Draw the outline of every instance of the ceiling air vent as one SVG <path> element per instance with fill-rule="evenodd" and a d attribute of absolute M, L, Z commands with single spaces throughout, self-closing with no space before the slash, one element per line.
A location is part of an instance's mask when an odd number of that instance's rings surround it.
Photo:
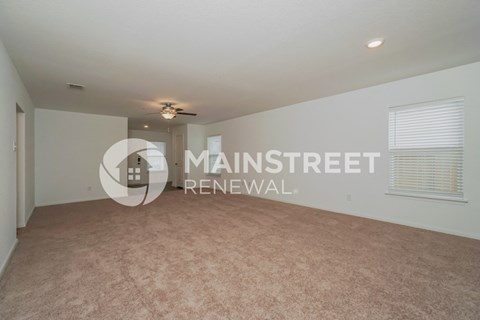
<path fill-rule="evenodd" d="M 72 83 L 67 83 L 67 84 L 70 89 L 78 90 L 82 90 L 86 87 L 83 85 Z"/>

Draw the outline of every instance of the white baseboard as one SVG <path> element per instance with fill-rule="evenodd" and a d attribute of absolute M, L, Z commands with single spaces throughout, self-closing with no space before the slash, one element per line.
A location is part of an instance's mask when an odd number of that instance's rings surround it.
<path fill-rule="evenodd" d="M 330 212 L 335 213 L 353 216 L 379 221 L 421 229 L 462 237 L 480 240 L 480 234 L 473 234 L 451 229 L 443 228 L 435 226 L 419 224 L 414 222 L 406 221 L 399 219 L 385 218 L 376 216 L 361 214 L 350 212 L 342 212 L 333 210 L 310 206 L 299 202 L 291 201 L 284 201 L 253 194 L 243 194 L 245 195 L 264 199 L 272 201 L 276 201 L 284 203 L 296 205 L 310 208 L 322 210 Z"/>
<path fill-rule="evenodd" d="M 58 201 L 42 203 L 36 203 L 36 206 L 34 207 L 40 207 L 47 206 L 64 204 L 81 202 L 94 201 L 98 200 L 111 199 L 110 197 L 106 196 L 103 196 L 99 197 L 94 197 L 86 199 L 75 199 Z"/>
<path fill-rule="evenodd" d="M 25 221 L 25 227 L 28 223 L 28 222 L 32 215 L 35 209 L 35 207 L 34 205 L 31 209 L 30 211 L 29 209 L 29 214 L 26 216 Z"/>
<path fill-rule="evenodd" d="M 24 228 L 26 227 L 31 216 L 35 208 L 35 206 L 31 208 L 28 215 L 25 216 L 25 220 L 24 222 L 17 225 L 17 228 Z"/>
<path fill-rule="evenodd" d="M 480 240 L 480 235 L 468 233 L 460 231 L 444 228 L 416 223 L 402 220 L 398 219 L 382 218 L 379 217 L 360 214 L 347 213 L 341 212 L 340 214 L 350 215 L 384 222 L 395 224 L 421 229 L 442 233 L 451 235 Z"/>
<path fill-rule="evenodd" d="M 15 241 L 12 246 L 4 262 L 3 263 L 0 268 L 0 278 L 2 277 L 9 263 L 17 245 L 18 241 L 18 239 L 15 239 Z"/>

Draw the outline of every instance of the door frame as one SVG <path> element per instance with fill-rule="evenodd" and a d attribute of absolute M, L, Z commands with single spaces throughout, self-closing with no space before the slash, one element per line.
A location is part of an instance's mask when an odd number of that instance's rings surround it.
<path fill-rule="evenodd" d="M 16 129 L 14 147 L 16 154 L 16 189 L 15 187 L 16 195 L 16 202 L 17 224 L 17 228 L 22 228 L 26 226 L 26 219 L 25 196 L 26 189 L 25 178 L 25 163 L 26 159 L 25 154 L 25 114 L 22 108 L 17 104 L 16 107 Z"/>
<path fill-rule="evenodd" d="M 174 153 L 173 151 L 174 172 L 172 186 L 174 187 L 178 187 L 182 188 L 184 187 L 185 179 L 185 174 L 183 170 L 180 176 L 178 173 L 177 167 L 178 167 L 177 163 L 179 162 L 177 157 L 178 153 L 177 146 L 178 148 L 178 144 L 177 143 L 179 139 L 181 142 L 182 148 L 182 152 L 184 152 L 185 148 L 185 143 L 184 134 L 182 133 L 177 133 L 179 134 L 174 134 L 172 135 L 173 139 L 173 147 Z M 181 183 L 178 182 L 180 181 Z"/>

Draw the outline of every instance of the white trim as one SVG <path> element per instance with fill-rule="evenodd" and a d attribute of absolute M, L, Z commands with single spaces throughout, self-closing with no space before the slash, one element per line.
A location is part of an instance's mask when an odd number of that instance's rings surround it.
<path fill-rule="evenodd" d="M 35 210 L 35 206 L 33 206 L 29 212 L 29 214 L 25 216 L 25 220 L 23 224 L 18 225 L 17 228 L 23 228 L 27 226 L 29 220 L 32 215 L 34 210 Z"/>
<path fill-rule="evenodd" d="M 31 210 L 30 210 L 28 215 L 26 216 L 25 225 L 25 227 L 28 223 L 36 207 L 34 206 L 32 206 Z"/>
<path fill-rule="evenodd" d="M 339 213 L 343 214 L 365 218 L 394 224 L 426 230 L 447 234 L 457 236 L 480 240 L 480 234 L 473 234 L 454 230 L 450 229 L 433 226 L 426 225 L 402 220 L 399 219 L 381 218 L 374 216 L 360 214 L 346 213 Z"/>
<path fill-rule="evenodd" d="M 381 218 L 380 217 L 362 214 L 334 211 L 326 209 L 310 206 L 292 201 L 285 201 L 264 197 L 258 195 L 250 194 L 242 194 L 243 195 L 250 196 L 268 200 L 273 201 L 301 206 L 314 209 L 317 209 L 330 212 L 363 218 L 379 221 L 410 227 L 432 231 L 451 235 L 469 238 L 473 239 L 480 240 L 480 234 L 474 234 L 455 230 L 433 226 L 416 223 L 399 219 Z"/>
<path fill-rule="evenodd" d="M 406 104 L 395 106 L 389 106 L 388 108 L 393 110 L 393 109 L 397 110 L 408 109 L 418 107 L 427 107 L 432 105 L 433 104 L 439 103 L 442 105 L 450 104 L 460 102 L 464 102 L 465 98 L 462 96 L 458 96 L 454 97 L 441 99 L 438 99 L 420 102 L 421 103 Z"/>
<path fill-rule="evenodd" d="M 15 241 L 12 246 L 4 262 L 0 268 L 0 279 L 1 279 L 12 257 L 18 243 L 18 239 L 15 239 Z"/>
<path fill-rule="evenodd" d="M 403 193 L 395 191 L 390 191 L 385 193 L 385 195 L 403 197 L 407 197 L 425 199 L 433 200 L 448 201 L 462 203 L 468 203 L 468 199 L 457 198 L 445 197 L 433 195 L 429 196 L 430 195 L 423 195 L 408 193 Z"/>
<path fill-rule="evenodd" d="M 80 199 L 64 200 L 47 203 L 37 203 L 35 207 L 39 207 L 55 205 L 66 204 L 73 203 L 84 202 L 100 200 L 111 199 L 110 197 L 106 196 L 102 196 L 100 197 L 94 197 L 92 198 Z"/>

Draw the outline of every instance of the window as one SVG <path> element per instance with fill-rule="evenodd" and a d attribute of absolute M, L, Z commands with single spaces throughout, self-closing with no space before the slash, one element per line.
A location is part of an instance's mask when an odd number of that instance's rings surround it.
<path fill-rule="evenodd" d="M 463 168 L 464 146 L 464 102 L 462 98 L 404 107 L 395 107 L 390 109 L 389 116 L 389 193 L 442 199 L 463 200 Z"/>
<path fill-rule="evenodd" d="M 218 174 L 222 173 L 220 168 L 216 168 L 216 170 L 212 171 L 214 164 L 218 161 L 220 161 L 219 157 L 222 149 L 221 148 L 221 136 L 219 135 L 214 135 L 216 136 L 211 136 L 207 138 L 208 151 L 209 159 L 209 164 L 208 168 L 210 174 Z"/>
<path fill-rule="evenodd" d="M 165 171 L 165 166 L 166 162 L 165 158 L 166 150 L 166 143 L 164 142 L 150 142 L 152 143 L 156 146 L 158 150 L 152 149 L 147 149 L 147 155 L 148 159 L 147 164 L 148 168 L 147 169 L 149 172 L 154 171 Z M 159 151 L 163 154 L 161 156 L 158 151 Z"/>

